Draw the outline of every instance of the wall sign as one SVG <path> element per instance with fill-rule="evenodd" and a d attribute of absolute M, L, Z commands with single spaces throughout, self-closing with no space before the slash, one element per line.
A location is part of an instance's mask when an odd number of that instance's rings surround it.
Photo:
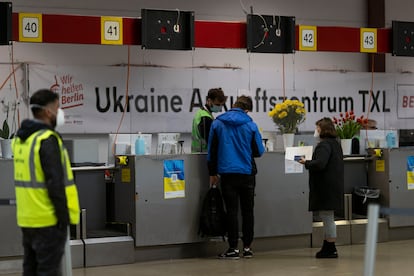
<path fill-rule="evenodd" d="M 299 50 L 304 51 L 316 51 L 317 49 L 317 27 L 315 26 L 308 26 L 300 25 L 299 28 L 299 39 L 300 37 L 299 44 Z"/>
<path fill-rule="evenodd" d="M 414 84 L 408 85 L 400 84 L 402 85 L 397 85 L 398 103 L 397 110 L 398 118 L 414 118 Z"/>
<path fill-rule="evenodd" d="M 375 53 L 377 52 L 377 29 L 373 28 L 361 28 L 360 31 L 360 35 L 361 39 L 360 44 L 360 51 L 362 52 Z"/>
<path fill-rule="evenodd" d="M 101 44 L 107 44 L 122 45 L 123 43 L 123 19 L 120 17 L 101 17 Z"/>
<path fill-rule="evenodd" d="M 164 199 L 181 198 L 185 198 L 185 183 L 184 164 L 184 160 L 164 160 L 163 164 L 164 174 Z"/>
<path fill-rule="evenodd" d="M 19 41 L 24 42 L 43 42 L 43 33 L 42 18 L 42 14 L 26 13 L 19 13 Z"/>
<path fill-rule="evenodd" d="M 409 190 L 413 190 L 414 188 L 414 156 L 408 156 L 407 159 L 407 189 Z"/>
<path fill-rule="evenodd" d="M 253 112 L 248 113 L 264 131 L 276 131 L 276 127 L 268 115 L 275 104 L 283 101 L 282 76 L 266 70 L 257 70 L 250 72 L 246 69 L 235 70 L 192 68 L 166 68 L 134 67 L 130 68 L 130 78 L 128 98 L 125 97 L 125 81 L 126 68 L 105 66 L 53 66 L 31 65 L 29 75 L 30 93 L 48 86 L 60 94 L 60 105 L 65 110 L 66 124 L 60 131 L 64 133 L 115 133 L 119 123 L 123 117 L 120 133 L 191 132 L 192 119 L 196 111 L 205 104 L 205 100 L 208 90 L 213 87 L 222 87 L 228 97 L 224 110 L 229 109 L 234 103 L 240 91 L 250 86 L 249 92 L 253 99 Z M 396 129 L 407 129 L 414 128 L 413 112 L 411 108 L 404 108 L 414 104 L 414 82 L 410 76 L 395 74 L 379 74 L 375 80 L 375 89 L 370 100 L 371 73 L 303 72 L 296 72 L 295 77 L 295 89 L 286 86 L 285 95 L 289 98 L 295 98 L 304 102 L 307 112 L 306 121 L 298 127 L 300 131 L 313 131 L 315 122 L 322 117 L 332 117 L 348 110 L 353 110 L 357 116 L 369 113 L 370 118 L 376 120 L 378 129 L 386 127 Z"/>

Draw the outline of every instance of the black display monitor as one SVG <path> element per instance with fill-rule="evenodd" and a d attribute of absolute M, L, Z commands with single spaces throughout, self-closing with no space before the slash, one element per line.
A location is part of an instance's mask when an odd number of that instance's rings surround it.
<path fill-rule="evenodd" d="M 295 53 L 295 17 L 291 16 L 263 15 L 257 14 L 247 14 L 247 52 L 270 53 Z"/>
<path fill-rule="evenodd" d="M 170 10 L 160 10 L 142 9 L 142 33 L 142 48 L 147 49 L 187 50 L 192 50 L 194 45 L 194 12 L 190 11 Z"/>
<path fill-rule="evenodd" d="M 414 23 L 412 22 L 392 21 L 392 44 L 393 46 L 392 51 L 392 55 L 399 56 L 414 56 Z"/>
<path fill-rule="evenodd" d="M 0 2 L 0 45 L 9 45 L 12 41 L 12 3 L 10 2 Z"/>

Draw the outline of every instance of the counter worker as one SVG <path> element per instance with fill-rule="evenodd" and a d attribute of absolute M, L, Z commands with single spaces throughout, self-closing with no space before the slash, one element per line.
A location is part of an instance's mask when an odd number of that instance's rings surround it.
<path fill-rule="evenodd" d="M 211 125 L 214 119 L 213 113 L 222 112 L 222 107 L 225 103 L 227 99 L 227 96 L 225 96 L 223 90 L 220 88 L 211 88 L 208 92 L 206 99 L 206 103 L 203 107 L 198 110 L 193 119 L 192 128 L 192 139 L 191 150 L 193 153 L 200 152 L 207 152 L 207 144 Z"/>
<path fill-rule="evenodd" d="M 77 189 L 74 180 L 69 158 L 61 137 L 55 130 L 56 126 L 64 123 L 63 111 L 59 107 L 59 95 L 45 88 L 34 93 L 30 99 L 30 107 L 35 119 L 25 119 L 17 133 L 13 143 L 14 163 L 14 174 L 17 210 L 17 222 L 22 231 L 24 252 L 23 269 L 23 275 L 61 275 L 61 262 L 67 237 L 68 224 L 79 224 L 80 213 Z"/>

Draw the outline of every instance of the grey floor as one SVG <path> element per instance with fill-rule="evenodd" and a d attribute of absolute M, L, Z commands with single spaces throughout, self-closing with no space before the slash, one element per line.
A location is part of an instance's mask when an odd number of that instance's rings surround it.
<path fill-rule="evenodd" d="M 73 269 L 73 276 L 121 276 L 126 275 L 157 276 L 161 275 L 176 276 L 233 275 L 250 275 L 254 276 L 275 275 L 303 276 L 318 275 L 364 275 L 364 245 L 350 245 L 348 246 L 338 246 L 339 259 L 315 259 L 314 254 L 318 249 L 314 248 L 294 249 L 280 251 L 262 252 L 256 253 L 253 259 L 227 260 L 221 260 L 213 258 L 171 260 L 135 263 L 136 264 L 97 267 L 78 269 Z M 390 275 L 414 275 L 414 240 L 406 240 L 381 243 L 377 245 L 375 272 L 375 276 Z M 13 276 L 22 275 L 14 273 L 5 275 Z"/>

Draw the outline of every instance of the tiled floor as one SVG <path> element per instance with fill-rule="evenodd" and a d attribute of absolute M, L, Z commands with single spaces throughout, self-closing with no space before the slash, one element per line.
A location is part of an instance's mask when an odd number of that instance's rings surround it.
<path fill-rule="evenodd" d="M 221 260 L 213 258 L 171 260 L 137 263 L 133 264 L 87 268 L 73 270 L 73 276 L 121 276 L 125 275 L 154 276 L 166 275 L 173 276 L 241 275 L 257 276 L 274 275 L 302 276 L 341 275 L 364 275 L 364 245 L 354 245 L 350 246 L 338 246 L 339 259 L 315 259 L 314 254 L 319 249 L 309 248 L 256 253 L 253 259 L 227 260 Z M 381 243 L 378 244 L 377 249 L 375 271 L 375 276 L 404 275 L 414 275 L 414 240 Z M 5 274 L 11 276 L 16 276 L 22 274 Z"/>

